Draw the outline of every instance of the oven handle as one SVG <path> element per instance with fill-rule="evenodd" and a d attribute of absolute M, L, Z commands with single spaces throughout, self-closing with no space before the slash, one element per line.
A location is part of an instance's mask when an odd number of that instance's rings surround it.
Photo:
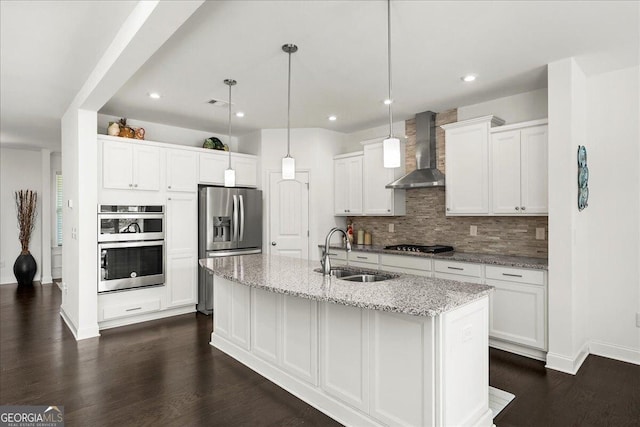
<path fill-rule="evenodd" d="M 136 214 L 129 213 L 125 213 L 121 214 L 117 213 L 98 213 L 99 219 L 163 219 L 165 214 L 159 213 L 148 214 L 140 213 L 134 213 Z"/>
<path fill-rule="evenodd" d="M 125 242 L 103 243 L 99 243 L 99 249 L 121 248 L 132 247 L 156 246 L 160 245 L 164 246 L 164 240 L 154 240 L 150 241 L 129 241 Z"/>

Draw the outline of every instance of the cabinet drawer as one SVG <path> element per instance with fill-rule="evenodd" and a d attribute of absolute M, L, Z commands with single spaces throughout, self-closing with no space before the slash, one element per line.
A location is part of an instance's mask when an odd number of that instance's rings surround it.
<path fill-rule="evenodd" d="M 359 263 L 378 264 L 379 260 L 379 255 L 374 253 L 358 252 L 352 251 L 348 256 L 349 262 L 353 261 Z"/>
<path fill-rule="evenodd" d="M 139 314 L 152 312 L 160 310 L 160 299 L 155 299 L 153 300 L 144 301 L 136 303 L 131 303 L 120 305 L 105 306 L 103 309 L 103 320 L 109 320 L 128 316 L 139 315 Z"/>
<path fill-rule="evenodd" d="M 486 278 L 489 279 L 499 280 L 522 283 L 526 283 L 540 285 L 544 285 L 544 272 L 540 270 L 532 270 L 503 267 L 491 266 L 486 266 Z"/>
<path fill-rule="evenodd" d="M 333 260 L 347 261 L 347 252 L 343 250 L 331 249 L 329 249 L 329 254 L 330 258 L 333 262 Z"/>
<path fill-rule="evenodd" d="M 382 266 L 386 266 L 395 267 L 403 269 L 430 271 L 432 270 L 431 263 L 431 259 L 423 257 L 397 255 L 381 254 L 380 257 L 380 262 Z"/>
<path fill-rule="evenodd" d="M 434 260 L 434 270 L 437 272 L 466 276 L 481 278 L 482 274 L 482 264 L 474 264 L 457 262 L 440 260 Z"/>

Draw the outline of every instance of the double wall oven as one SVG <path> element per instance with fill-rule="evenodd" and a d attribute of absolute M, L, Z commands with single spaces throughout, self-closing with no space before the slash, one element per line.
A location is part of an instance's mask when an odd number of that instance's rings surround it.
<path fill-rule="evenodd" d="M 165 281 L 165 233 L 164 206 L 140 206 L 100 205 L 98 211 L 98 254 L 99 268 L 98 293 L 138 288 L 148 286 L 163 285 Z"/>

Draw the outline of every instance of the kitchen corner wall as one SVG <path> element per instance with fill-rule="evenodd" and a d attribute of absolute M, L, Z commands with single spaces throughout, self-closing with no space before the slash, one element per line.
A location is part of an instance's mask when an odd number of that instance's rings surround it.
<path fill-rule="evenodd" d="M 356 230 L 362 228 L 371 232 L 374 245 L 388 245 L 404 243 L 411 244 L 451 244 L 457 251 L 476 253 L 525 256 L 541 258 L 548 257 L 548 240 L 535 240 L 536 228 L 548 229 L 548 217 L 445 217 L 445 188 L 424 188 L 420 189 L 407 190 L 406 215 L 395 217 L 349 217 Z M 457 121 L 457 109 L 436 114 L 437 134 L 437 156 L 438 168 L 446 174 L 444 163 L 445 155 L 445 141 L 444 132 L 439 126 Z M 408 138 L 406 145 L 406 172 L 415 170 L 415 119 L 406 120 L 406 134 Z M 477 225 L 477 236 L 469 236 L 470 225 Z M 393 222 L 396 231 L 389 234 L 387 226 Z"/>

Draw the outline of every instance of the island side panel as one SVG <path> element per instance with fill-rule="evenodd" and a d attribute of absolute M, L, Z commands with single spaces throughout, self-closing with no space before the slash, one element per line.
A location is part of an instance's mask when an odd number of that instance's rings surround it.
<path fill-rule="evenodd" d="M 483 298 L 443 314 L 439 318 L 436 326 L 437 354 L 438 365 L 436 371 L 438 378 L 438 389 L 436 394 L 440 395 L 437 425 L 444 425 L 492 427 L 492 413 L 488 406 L 489 371 L 488 354 L 488 296 Z"/>

